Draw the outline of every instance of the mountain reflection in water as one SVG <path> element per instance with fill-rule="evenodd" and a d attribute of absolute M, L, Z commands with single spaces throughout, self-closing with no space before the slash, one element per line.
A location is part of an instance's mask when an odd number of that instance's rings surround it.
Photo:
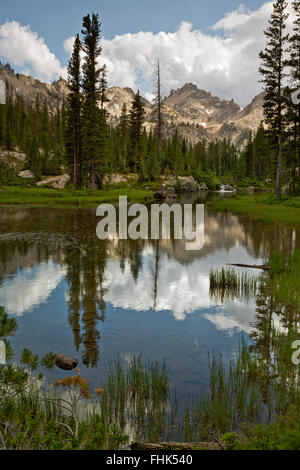
<path fill-rule="evenodd" d="M 18 316 L 19 329 L 12 343 L 17 351 L 27 346 L 39 354 L 52 350 L 81 357 L 81 366 L 86 368 L 86 376 L 96 384 L 97 380 L 88 369 L 106 367 L 107 363 L 119 355 L 125 361 L 138 352 L 157 360 L 167 359 L 179 386 L 199 385 L 206 375 L 207 351 L 213 347 L 231 358 L 237 347 L 237 338 L 241 332 L 251 335 L 256 317 L 256 299 L 234 299 L 223 304 L 209 298 L 209 270 L 223 267 L 228 263 L 263 264 L 272 250 L 279 249 L 288 252 L 300 247 L 299 234 L 288 226 L 258 224 L 234 215 L 205 211 L 205 245 L 201 251 L 188 252 L 184 250 L 185 240 L 140 241 L 122 240 L 99 241 L 96 236 L 96 223 L 95 209 L 0 208 L 0 302 L 10 315 Z"/>

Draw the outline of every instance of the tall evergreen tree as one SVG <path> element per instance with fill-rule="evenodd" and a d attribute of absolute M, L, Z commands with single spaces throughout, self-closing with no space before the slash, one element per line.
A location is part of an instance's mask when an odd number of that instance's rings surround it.
<path fill-rule="evenodd" d="M 67 99 L 67 158 L 72 168 L 74 185 L 76 189 L 80 188 L 82 180 L 81 157 L 81 109 L 82 105 L 81 82 L 81 60 L 80 56 L 81 48 L 81 43 L 78 35 L 77 35 L 74 42 L 73 53 L 69 62 L 68 73 L 68 85 L 69 93 Z"/>
<path fill-rule="evenodd" d="M 288 116 L 290 123 L 290 130 L 291 138 L 293 143 L 292 147 L 293 157 L 293 175 L 295 181 L 295 169 L 297 165 L 300 168 L 300 0 L 292 1 L 292 5 L 295 16 L 293 31 L 293 33 L 290 39 L 290 46 L 289 50 L 290 54 L 290 59 L 289 63 L 291 75 L 291 97 Z M 300 175 L 300 170 L 299 171 L 299 177 Z"/>
<path fill-rule="evenodd" d="M 101 107 L 102 111 L 104 109 L 105 103 L 109 102 L 109 100 L 107 96 L 107 69 L 106 65 L 103 65 L 101 69 L 100 76 L 100 99 Z"/>
<path fill-rule="evenodd" d="M 125 170 L 126 172 L 128 161 L 129 139 L 129 116 L 128 118 L 126 103 L 124 103 L 122 109 L 122 111 L 119 124 L 119 132 L 121 144 L 120 146 L 121 148 L 123 164 L 123 170 Z"/>
<path fill-rule="evenodd" d="M 157 62 L 156 75 L 156 94 L 155 101 L 157 109 L 157 118 L 156 129 L 158 145 L 158 153 L 159 157 L 161 156 L 162 144 L 162 113 L 161 106 L 162 108 L 161 87 L 161 82 L 160 63 L 158 58 Z"/>
<path fill-rule="evenodd" d="M 101 68 L 97 65 L 102 49 L 99 43 L 100 39 L 101 27 L 98 14 L 93 13 L 92 16 L 88 15 L 83 18 L 83 27 L 82 31 L 83 37 L 83 50 L 85 54 L 83 66 L 83 76 L 82 85 L 83 97 L 82 120 L 82 153 L 85 164 L 85 169 L 88 173 L 89 184 L 90 188 L 96 189 L 102 185 L 104 162 L 100 160 L 100 143 L 101 129 L 99 104 L 101 99 L 100 90 L 100 86 Z"/>
<path fill-rule="evenodd" d="M 131 148 L 131 156 L 135 171 L 143 172 L 143 166 L 142 143 L 142 139 L 144 116 L 145 116 L 144 105 L 139 90 L 135 95 L 130 112 L 130 126 Z"/>
<path fill-rule="evenodd" d="M 260 57 L 262 64 L 259 71 L 262 76 L 262 81 L 264 85 L 265 94 L 264 101 L 264 110 L 265 120 L 269 128 L 270 132 L 277 140 L 277 165 L 276 188 L 276 193 L 279 198 L 281 197 L 281 183 L 283 162 L 282 161 L 282 142 L 284 130 L 284 113 L 286 109 L 286 99 L 283 93 L 283 81 L 286 75 L 285 73 L 287 62 L 284 57 L 286 44 L 289 36 L 285 34 L 286 22 L 288 15 L 286 12 L 287 4 L 286 0 L 278 0 L 274 4 L 269 26 L 265 33 L 267 40 L 267 44 L 265 50 L 260 53 Z"/>

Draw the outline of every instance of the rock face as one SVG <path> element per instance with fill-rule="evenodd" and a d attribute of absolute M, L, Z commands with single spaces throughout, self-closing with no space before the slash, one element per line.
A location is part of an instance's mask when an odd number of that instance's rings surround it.
<path fill-rule="evenodd" d="M 180 134 L 187 138 L 191 143 L 195 143 L 202 138 L 207 138 L 207 140 L 228 139 L 241 148 L 245 144 L 248 137 L 248 131 L 257 129 L 263 119 L 263 94 L 258 95 L 248 106 L 243 109 L 232 100 L 222 100 L 203 90 L 198 89 L 196 85 L 190 83 L 177 90 L 173 90 L 170 95 L 164 100 L 162 110 L 165 122 L 170 126 L 177 126 Z"/>
<path fill-rule="evenodd" d="M 22 74 L 14 74 L 13 72 L 2 65 L 0 65 L 0 79 L 8 83 L 14 95 L 22 96 L 25 101 L 29 104 L 34 104 L 37 96 L 39 95 L 41 102 L 46 101 L 48 104 L 50 112 L 56 112 L 57 108 L 62 106 L 64 100 L 68 93 L 67 82 L 61 78 L 51 84 L 41 82 L 30 76 L 26 76 Z"/>
<path fill-rule="evenodd" d="M 35 178 L 35 174 L 29 170 L 23 170 L 25 171 L 21 171 L 18 175 L 20 178 L 27 179 L 33 179 Z"/>
<path fill-rule="evenodd" d="M 78 361 L 74 358 L 67 356 L 66 356 L 59 354 L 55 354 L 54 357 L 55 362 L 56 366 L 63 370 L 67 370 L 68 371 L 72 370 L 76 368 L 78 364 Z"/>
<path fill-rule="evenodd" d="M 50 187 L 54 189 L 64 189 L 69 181 L 70 179 L 69 175 L 66 174 L 62 175 L 47 178 L 47 179 L 37 182 L 37 186 L 46 186 Z"/>

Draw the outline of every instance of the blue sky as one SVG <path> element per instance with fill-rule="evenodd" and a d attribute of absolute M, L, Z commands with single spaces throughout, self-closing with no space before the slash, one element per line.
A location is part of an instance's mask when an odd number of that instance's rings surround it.
<path fill-rule="evenodd" d="M 151 31 L 155 33 L 161 31 L 172 32 L 184 21 L 191 22 L 195 28 L 208 32 L 211 26 L 215 23 L 226 13 L 236 9 L 242 4 L 254 10 L 264 4 L 264 0 L 174 0 L 83 0 L 53 0 L 49 2 L 38 0 L 1 0 L 0 25 L 7 20 L 14 20 L 23 25 L 30 25 L 32 30 L 37 32 L 39 36 L 44 38 L 51 51 L 62 61 L 66 60 L 66 54 L 62 48 L 62 44 L 66 37 L 72 36 L 80 30 L 82 17 L 89 12 L 94 11 L 99 12 L 103 25 L 103 34 L 105 38 L 112 39 L 116 34 L 136 33 L 140 31 Z"/>
<path fill-rule="evenodd" d="M 273 1 L 255 0 L 225 0 L 148 0 L 53 0 L 49 2 L 38 0 L 1 0 L 0 19 L 0 60 L 10 62 L 15 70 L 50 83 L 61 76 L 67 77 L 66 67 L 72 50 L 74 35 L 81 30 L 82 17 L 89 12 L 98 11 L 103 24 L 103 31 L 101 64 L 107 64 L 109 86 L 127 86 L 140 91 L 150 100 L 153 95 L 153 73 L 157 57 L 161 63 L 163 95 L 168 95 L 170 91 L 190 82 L 224 99 L 233 99 L 244 107 L 261 91 L 258 73 L 259 62 L 258 55 L 265 45 L 264 30 L 267 26 L 272 10 Z M 288 27 L 291 28 L 292 20 L 290 16 Z"/>

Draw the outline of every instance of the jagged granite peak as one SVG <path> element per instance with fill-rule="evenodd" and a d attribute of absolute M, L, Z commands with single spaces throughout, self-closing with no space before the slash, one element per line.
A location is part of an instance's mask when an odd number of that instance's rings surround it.
<path fill-rule="evenodd" d="M 233 100 L 223 100 L 204 90 L 200 89 L 194 83 L 187 83 L 183 87 L 171 91 L 170 95 L 163 100 L 162 111 L 164 122 L 164 128 L 166 136 L 174 134 L 175 129 L 191 143 L 195 143 L 202 139 L 213 140 L 227 138 L 240 147 L 245 144 L 250 130 L 255 131 L 263 119 L 263 93 L 254 98 L 250 104 L 243 109 Z M 61 106 L 68 93 L 67 82 L 61 77 L 51 84 L 42 82 L 32 77 L 21 74 L 15 74 L 12 70 L 0 64 L 0 79 L 8 82 L 13 94 L 22 96 L 27 103 L 34 104 L 37 95 L 48 103 L 50 110 L 54 112 L 57 108 Z M 124 102 L 129 113 L 134 96 L 134 91 L 128 87 L 122 88 L 115 86 L 107 89 L 107 96 L 109 100 L 106 106 L 112 124 L 116 124 L 120 118 Z M 146 114 L 146 129 L 153 129 L 156 117 L 154 104 L 143 98 Z"/>
<path fill-rule="evenodd" d="M 34 103 L 38 94 L 42 100 L 47 102 L 51 111 L 55 112 L 62 104 L 68 92 L 66 81 L 62 78 L 56 81 L 51 84 L 42 82 L 34 78 L 34 77 L 21 74 L 15 74 L 0 63 L 0 79 L 8 83 L 13 95 L 22 96 L 25 101 L 30 104 Z"/>

